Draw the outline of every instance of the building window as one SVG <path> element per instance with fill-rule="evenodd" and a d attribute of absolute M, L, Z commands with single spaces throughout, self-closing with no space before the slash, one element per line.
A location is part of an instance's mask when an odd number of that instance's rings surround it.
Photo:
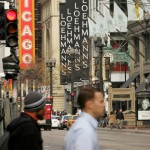
<path fill-rule="evenodd" d="M 139 39 L 138 38 L 134 38 L 135 51 L 135 59 L 138 63 L 139 61 Z"/>
<path fill-rule="evenodd" d="M 103 14 L 103 7 L 104 3 L 103 5 L 103 0 L 96 0 L 96 9 L 99 13 L 100 11 L 100 14 Z"/>
<path fill-rule="evenodd" d="M 145 45 L 145 57 L 150 60 L 150 35 L 148 33 L 144 35 Z"/>
<path fill-rule="evenodd" d="M 110 0 L 110 11 L 112 15 L 114 11 L 114 1 L 116 2 L 116 3 L 124 13 L 128 16 L 127 5 L 127 0 L 119 0 L 115 1 L 115 0 Z"/>

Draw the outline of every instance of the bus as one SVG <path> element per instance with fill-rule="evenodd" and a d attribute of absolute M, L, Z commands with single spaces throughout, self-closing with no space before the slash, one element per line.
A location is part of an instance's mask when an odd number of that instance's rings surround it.
<path fill-rule="evenodd" d="M 44 119 L 43 120 L 39 120 L 38 123 L 41 129 L 42 128 L 45 130 L 51 130 L 52 122 L 51 124 L 52 110 L 52 106 L 50 101 L 48 100 L 46 100 L 45 109 Z"/>

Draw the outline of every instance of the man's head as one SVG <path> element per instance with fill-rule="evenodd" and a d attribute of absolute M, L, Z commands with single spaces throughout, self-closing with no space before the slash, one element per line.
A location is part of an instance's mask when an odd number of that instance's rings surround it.
<path fill-rule="evenodd" d="M 142 101 L 142 106 L 143 110 L 146 110 L 150 105 L 149 98 L 148 100 L 147 98 Z"/>
<path fill-rule="evenodd" d="M 37 92 L 33 91 L 31 92 L 25 97 L 24 102 L 24 111 L 27 112 L 33 113 L 37 118 L 37 119 L 42 120 L 44 115 L 44 111 L 45 113 L 44 108 L 45 104 L 45 100 L 42 95 L 43 94 L 41 94 Z"/>
<path fill-rule="evenodd" d="M 81 89 L 79 94 L 78 97 L 78 104 L 79 104 L 81 109 L 83 110 L 81 111 L 84 111 L 90 114 L 95 118 L 99 118 L 99 117 L 104 115 L 105 107 L 104 101 L 103 98 L 103 93 L 95 88 L 91 87 L 86 87 Z"/>

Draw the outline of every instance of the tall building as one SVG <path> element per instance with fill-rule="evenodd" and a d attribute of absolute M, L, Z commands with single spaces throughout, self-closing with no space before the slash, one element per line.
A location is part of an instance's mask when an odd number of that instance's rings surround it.
<path fill-rule="evenodd" d="M 63 81 L 66 85 L 64 87 L 65 91 L 63 96 L 63 86 L 60 85 L 62 80 L 60 76 L 63 70 L 65 75 L 68 74 L 62 69 L 67 63 L 71 64 L 66 53 L 68 46 L 71 49 L 72 46 L 63 44 L 61 46 L 61 41 L 65 36 L 69 37 L 72 33 L 77 31 L 75 26 L 72 30 L 71 27 L 76 25 L 78 22 L 77 15 L 79 15 L 88 8 L 88 17 L 84 13 L 83 18 L 79 18 L 80 22 L 85 20 L 84 19 L 88 19 L 88 56 L 88 71 L 86 71 L 88 78 L 84 79 L 84 77 L 79 79 L 81 81 L 76 81 L 75 86 L 76 94 L 79 88 L 85 84 L 81 82 L 87 80 L 87 84 L 95 83 L 98 78 L 99 81 L 99 77 L 101 72 L 99 64 L 100 58 L 97 50 L 95 47 L 93 36 L 102 37 L 104 44 L 104 38 L 106 34 L 108 38 L 107 48 L 106 46 L 103 50 L 102 67 L 102 73 L 104 84 L 104 90 L 107 94 L 107 87 L 110 81 L 113 88 L 120 88 L 123 84 L 127 82 L 130 74 L 131 75 L 133 71 L 133 66 L 132 57 L 134 57 L 132 53 L 131 54 L 132 49 L 130 46 L 128 34 L 128 21 L 138 21 L 139 19 L 136 13 L 135 2 L 131 1 L 132 2 L 124 1 L 125 2 L 111 0 L 107 2 L 103 0 L 91 0 L 79 1 L 84 4 L 80 4 L 75 0 L 50 0 L 52 1 L 45 0 L 41 0 L 42 6 L 42 33 L 43 41 L 42 54 L 44 60 L 52 58 L 56 58 L 56 68 L 53 68 L 54 72 L 53 73 L 54 79 L 57 79 L 54 82 L 54 95 L 59 96 L 58 92 L 62 97 L 61 98 L 65 103 L 61 103 L 56 101 L 56 103 L 66 107 L 69 105 L 68 99 L 71 99 L 69 94 L 70 90 L 70 75 L 65 77 Z M 48 70 L 46 68 L 45 80 L 45 84 L 49 77 Z M 140 16 L 143 17 L 144 8 L 139 7 Z M 78 50 L 80 50 L 80 47 L 85 45 L 80 42 Z M 74 41 L 75 41 L 79 38 L 76 34 Z M 81 8 L 80 12 L 77 10 L 80 6 Z M 71 42 L 74 44 L 69 38 L 68 43 Z M 72 71 L 70 65 L 68 70 Z M 88 6 L 84 6 L 85 3 L 88 3 Z M 106 93 L 106 101 L 108 97 Z M 80 76 L 84 71 L 82 70 Z M 86 24 L 84 21 L 83 26 Z M 63 66 L 61 63 L 64 61 Z M 60 15 L 60 11 L 63 12 Z M 60 28 L 63 26 L 64 24 L 64 28 Z M 146 77 L 148 72 L 146 71 Z M 119 102 L 118 105 L 119 106 L 121 102 Z M 135 70 L 138 71 L 134 66 Z M 65 26 L 66 21 L 67 25 Z M 71 36 L 74 37 L 74 34 Z M 75 45 L 78 47 L 78 44 Z M 63 19 L 65 20 L 63 23 Z M 134 54 L 136 56 L 138 54 Z M 64 55 L 61 54 L 64 53 Z"/>
<path fill-rule="evenodd" d="M 52 83 L 53 87 L 53 107 L 54 111 L 60 110 L 59 111 L 65 110 L 64 109 L 64 95 L 63 88 L 60 84 L 60 69 L 61 71 L 60 64 L 60 58 L 59 33 L 59 0 L 41 0 L 42 8 L 42 35 L 42 55 L 43 61 L 45 65 L 44 82 L 43 84 L 47 86 L 48 86 L 50 81 L 49 78 L 49 68 L 46 67 L 46 61 L 50 59 L 56 59 L 56 67 L 53 68 L 53 73 L 52 77 L 53 77 Z"/>

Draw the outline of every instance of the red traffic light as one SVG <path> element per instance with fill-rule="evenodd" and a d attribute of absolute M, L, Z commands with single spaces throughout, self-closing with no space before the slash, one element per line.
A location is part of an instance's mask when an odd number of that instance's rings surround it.
<path fill-rule="evenodd" d="M 74 96 L 74 92 L 73 93 L 72 91 L 71 96 Z"/>
<path fill-rule="evenodd" d="M 10 21 L 15 21 L 17 18 L 17 14 L 16 10 L 11 9 L 7 11 L 6 14 L 6 18 Z"/>
<path fill-rule="evenodd" d="M 6 47 L 14 47 L 18 46 L 18 29 L 17 14 L 17 10 L 15 9 L 10 9 L 6 11 L 5 14 L 6 25 L 4 26 L 6 26 L 5 29 L 5 35 L 6 43 Z"/>

